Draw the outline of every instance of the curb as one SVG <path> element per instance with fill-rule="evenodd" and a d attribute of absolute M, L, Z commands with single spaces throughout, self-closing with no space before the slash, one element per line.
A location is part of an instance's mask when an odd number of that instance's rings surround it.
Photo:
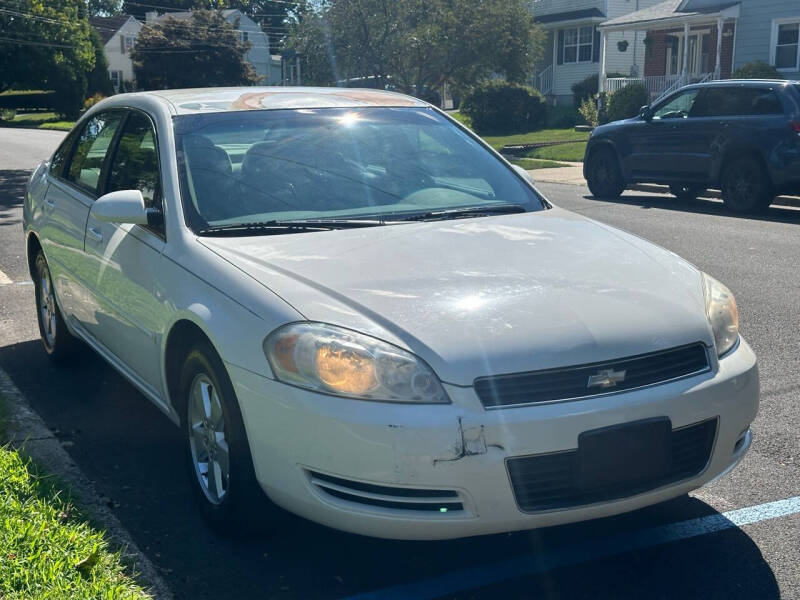
<path fill-rule="evenodd" d="M 112 544 L 132 566 L 134 574 L 150 589 L 146 590 L 157 600 L 171 600 L 173 595 L 150 560 L 141 552 L 128 532 L 101 498 L 90 481 L 64 449 L 61 444 L 30 405 L 5 371 L 0 366 L 0 391 L 8 405 L 6 424 L 7 433 L 5 442 L 18 449 L 22 449 L 24 453 L 67 484 L 73 498 L 94 522 L 106 531 Z"/>

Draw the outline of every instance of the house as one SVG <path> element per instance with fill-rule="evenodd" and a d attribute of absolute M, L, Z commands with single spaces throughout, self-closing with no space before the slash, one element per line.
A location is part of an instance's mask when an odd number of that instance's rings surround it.
<path fill-rule="evenodd" d="M 786 79 L 800 79 L 800 0 L 666 0 L 645 8 L 607 20 L 600 25 L 601 47 L 612 45 L 611 40 L 622 32 L 633 32 L 646 40 L 647 49 L 639 63 L 642 76 L 625 78 L 605 76 L 615 67 L 610 61 L 600 61 L 600 88 L 613 92 L 633 82 L 645 83 L 652 101 L 688 83 L 728 78 L 736 69 L 749 62 L 763 61 L 775 66 Z"/>
<path fill-rule="evenodd" d="M 557 104 L 572 104 L 572 85 L 592 75 L 599 75 L 601 62 L 606 65 L 606 72 L 637 76 L 645 54 L 644 32 L 617 30 L 607 33 L 605 46 L 601 45 L 600 25 L 609 20 L 657 4 L 660 0 L 532 0 L 531 8 L 536 21 L 547 33 L 546 52 L 538 67 L 533 85 Z M 605 57 L 601 55 L 605 47 Z"/>
<path fill-rule="evenodd" d="M 270 47 L 268 34 L 261 29 L 260 25 L 237 9 L 227 9 L 221 11 L 223 18 L 228 22 L 235 26 L 242 41 L 249 42 L 251 46 L 244 58 L 251 63 L 257 73 L 261 78 L 261 85 L 279 85 L 282 80 L 280 61 L 276 61 L 270 54 Z M 146 23 L 163 21 L 168 17 L 180 20 L 191 19 L 192 11 L 178 11 L 160 15 L 156 12 L 146 12 Z"/>
<path fill-rule="evenodd" d="M 98 33 L 104 46 L 104 52 L 108 62 L 109 75 L 115 92 L 119 92 L 121 88 L 128 89 L 134 89 L 134 76 L 133 65 L 130 54 L 142 25 L 137 19 L 129 15 L 122 14 L 108 17 L 90 17 L 90 24 Z"/>

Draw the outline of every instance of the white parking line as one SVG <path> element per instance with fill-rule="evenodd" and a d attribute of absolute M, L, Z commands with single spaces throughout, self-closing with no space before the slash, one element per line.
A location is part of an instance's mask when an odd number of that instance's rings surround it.
<path fill-rule="evenodd" d="M 614 536 L 595 539 L 544 554 L 515 557 L 504 562 L 456 571 L 426 580 L 391 587 L 352 596 L 349 600 L 396 599 L 432 599 L 507 581 L 518 577 L 534 575 L 558 568 L 615 556 L 759 522 L 796 514 L 800 514 L 800 495 L 787 499 L 637 531 L 627 532 Z"/>
<path fill-rule="evenodd" d="M 11 279 L 1 270 L 0 271 L 0 285 L 7 285 L 13 283 Z"/>

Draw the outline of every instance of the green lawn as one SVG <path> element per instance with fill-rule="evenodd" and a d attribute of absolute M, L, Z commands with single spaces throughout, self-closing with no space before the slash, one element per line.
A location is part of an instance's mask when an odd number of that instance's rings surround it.
<path fill-rule="evenodd" d="M 7 447 L 0 447 L 0 598 L 7 600 L 39 599 L 104 600 L 143 600 L 151 598 L 126 572 L 118 553 L 112 552 L 103 534 L 90 526 L 51 476 L 45 474 L 15 451 Z M 0 437 L 4 425 L 0 416 Z M 3 405 L 0 397 L 0 413 Z"/>
<path fill-rule="evenodd" d="M 517 158 L 509 160 L 511 163 L 522 167 L 528 170 L 534 170 L 550 168 L 566 167 L 567 165 L 563 163 L 547 160 L 542 160 L 534 158 Z"/>
<path fill-rule="evenodd" d="M 571 128 L 563 129 L 546 129 L 524 133 L 515 134 L 500 136 L 493 136 L 487 135 L 483 137 L 485 141 L 498 150 L 507 145 L 511 145 L 542 142 L 565 141 L 587 141 L 589 137 L 588 132 L 578 132 Z"/>
<path fill-rule="evenodd" d="M 582 162 L 584 158 L 587 142 L 581 142 L 540 148 L 527 153 L 525 157 L 542 159 L 554 161 L 559 161 Z"/>
<path fill-rule="evenodd" d="M 71 130 L 75 123 L 74 121 L 68 121 L 60 120 L 59 116 L 53 112 L 35 112 L 31 113 L 18 113 L 12 121 L 4 121 L 0 120 L 0 126 L 9 127 L 25 127 L 47 129 L 63 130 L 67 131 Z"/>

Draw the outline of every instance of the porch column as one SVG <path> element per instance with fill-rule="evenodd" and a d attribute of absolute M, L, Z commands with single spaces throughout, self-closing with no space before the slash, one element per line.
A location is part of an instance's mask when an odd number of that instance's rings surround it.
<path fill-rule="evenodd" d="M 601 30 L 600 55 L 599 59 L 600 67 L 598 87 L 600 94 L 606 91 L 606 58 L 607 34 L 605 30 Z"/>
<path fill-rule="evenodd" d="M 688 60 L 689 48 L 688 50 L 689 43 L 690 27 L 688 22 L 684 23 L 683 54 L 683 58 L 682 73 L 685 77 L 688 73 Z"/>
<path fill-rule="evenodd" d="M 721 79 L 721 50 L 723 35 L 723 31 L 724 21 L 722 18 L 718 18 L 717 23 L 717 37 L 716 56 L 716 60 L 714 76 L 715 79 Z"/>

